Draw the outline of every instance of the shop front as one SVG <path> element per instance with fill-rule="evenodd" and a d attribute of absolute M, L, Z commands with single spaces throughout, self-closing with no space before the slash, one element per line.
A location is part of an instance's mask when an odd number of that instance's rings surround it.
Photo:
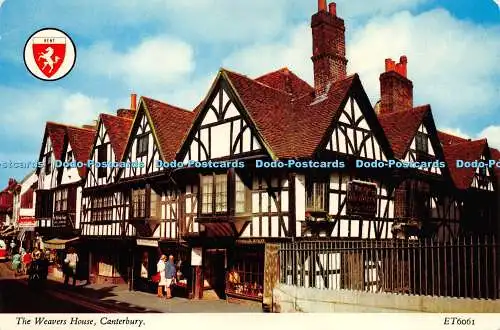
<path fill-rule="evenodd" d="M 85 257 L 78 253 L 79 237 L 73 237 L 71 238 L 54 238 L 47 240 L 43 242 L 43 246 L 49 259 L 49 274 L 54 277 L 60 279 L 64 278 L 64 261 L 66 257 L 69 247 L 74 247 L 79 257 L 79 261 L 77 265 L 77 278 L 82 272 L 82 270 L 85 266 Z"/>
<path fill-rule="evenodd" d="M 225 280 L 225 292 L 228 297 L 233 298 L 257 301 L 261 302 L 263 298 L 264 280 L 264 245 L 236 245 L 231 249 L 228 250 L 228 263 L 227 274 Z"/>
<path fill-rule="evenodd" d="M 132 267 L 133 244 L 131 240 L 117 239 L 87 239 L 85 246 L 85 253 L 88 257 L 89 261 L 87 271 L 90 283 L 101 284 L 128 284 L 131 277 Z"/>

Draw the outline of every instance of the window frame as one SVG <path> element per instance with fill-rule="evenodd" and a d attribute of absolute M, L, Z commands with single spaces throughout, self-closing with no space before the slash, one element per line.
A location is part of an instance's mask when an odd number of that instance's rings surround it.
<path fill-rule="evenodd" d="M 229 195 L 229 191 L 232 191 L 229 186 L 230 180 L 227 172 L 223 173 L 213 173 L 202 175 L 200 175 L 200 196 L 201 206 L 200 210 L 201 216 L 206 216 L 222 214 L 228 214 L 230 209 L 228 197 Z M 206 187 L 211 186 L 210 190 L 209 197 L 205 198 L 207 194 Z M 202 180 L 210 178 L 211 184 L 205 184 Z M 218 191 L 221 187 L 225 188 L 219 193 Z M 204 205 L 210 206 L 210 208 L 204 209 Z M 218 181 L 217 178 L 224 179 Z"/>
<path fill-rule="evenodd" d="M 320 176 L 312 176 L 306 178 L 305 193 L 305 208 L 306 212 L 313 213 L 323 213 L 328 214 L 329 209 L 328 205 L 329 183 L 329 178 Z M 317 185 L 321 185 L 323 190 L 322 193 L 322 208 L 319 208 L 313 205 L 310 205 L 310 198 L 311 192 L 313 195 L 317 194 L 316 189 Z M 320 197 L 313 197 L 314 199 L 318 199 Z"/>
<path fill-rule="evenodd" d="M 136 137 L 136 156 L 137 158 L 146 156 L 148 155 L 149 147 L 149 133 L 144 133 Z"/>
<path fill-rule="evenodd" d="M 108 144 L 103 144 L 98 147 L 97 148 L 97 160 L 99 163 L 106 162 L 107 160 L 108 155 L 107 148 Z M 97 168 L 97 177 L 100 178 L 106 178 L 107 176 L 107 167 L 103 167 L 101 166 Z"/>

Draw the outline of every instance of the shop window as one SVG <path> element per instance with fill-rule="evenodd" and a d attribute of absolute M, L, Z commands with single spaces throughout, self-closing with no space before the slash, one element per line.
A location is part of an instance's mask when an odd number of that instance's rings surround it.
<path fill-rule="evenodd" d="M 237 296 L 248 299 L 261 300 L 263 296 L 264 274 L 264 254 L 263 249 L 243 249 L 234 251 L 228 266 L 230 267 L 226 277 L 226 294 Z"/>

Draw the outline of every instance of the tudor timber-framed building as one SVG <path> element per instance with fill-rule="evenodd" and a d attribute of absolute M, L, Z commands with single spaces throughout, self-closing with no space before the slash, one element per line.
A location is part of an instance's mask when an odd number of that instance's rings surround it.
<path fill-rule="evenodd" d="M 171 254 L 185 262 L 183 272 L 188 278 L 189 291 L 199 297 L 204 289 L 213 290 L 221 297 L 232 296 L 266 302 L 271 282 L 264 274 L 272 275 L 273 253 L 270 243 L 291 240 L 326 239 L 382 239 L 428 237 L 442 240 L 467 233 L 498 233 L 496 172 L 490 169 L 456 168 L 455 161 L 487 160 L 500 158 L 498 150 L 489 148 L 486 140 L 471 141 L 437 131 L 430 105 L 417 106 L 413 105 L 413 85 L 407 76 L 407 59 L 403 55 L 398 64 L 388 58 L 380 78 L 381 100 L 374 108 L 371 104 L 358 74 L 347 76 L 347 65 L 344 21 L 337 16 L 335 3 L 318 0 L 318 13 L 312 15 L 314 86 L 310 85 L 285 68 L 264 75 L 255 79 L 224 69 L 220 70 L 205 98 L 192 112 L 142 96 L 137 104 L 134 96 L 130 110 L 122 110 L 115 116 L 101 114 L 89 159 L 145 165 L 114 169 L 90 168 L 84 176 L 80 228 L 90 255 L 90 272 L 94 278 L 134 281 L 134 288 L 144 288 L 155 269 L 159 252 Z M 369 168 L 355 166 L 359 161 L 368 162 L 389 160 L 437 162 L 441 166 L 413 168 Z M 327 161 L 337 165 L 329 168 L 258 168 L 257 161 Z M 226 162 L 227 167 L 160 167 L 158 162 Z"/>

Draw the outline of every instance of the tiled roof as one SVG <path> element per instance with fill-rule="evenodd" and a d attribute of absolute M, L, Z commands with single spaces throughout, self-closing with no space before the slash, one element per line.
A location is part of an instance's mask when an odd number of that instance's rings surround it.
<path fill-rule="evenodd" d="M 442 144 L 444 145 L 448 145 L 466 142 L 471 140 L 465 138 L 459 137 L 442 131 L 438 131 L 438 137 Z"/>
<path fill-rule="evenodd" d="M 425 116 L 430 110 L 430 105 L 423 105 L 425 106 L 414 107 L 413 109 L 405 111 L 397 111 L 393 113 L 379 115 L 378 118 L 381 125 L 392 147 L 395 157 L 400 159 L 404 157 Z"/>
<path fill-rule="evenodd" d="M 133 120 L 128 118 L 120 117 L 107 114 L 101 114 L 100 119 L 105 128 L 110 140 L 110 143 L 113 149 L 115 156 L 115 161 L 119 161 L 122 159 L 126 146 L 131 126 L 132 126 Z"/>
<path fill-rule="evenodd" d="M 279 158 L 307 157 L 312 156 L 338 111 L 348 92 L 356 75 L 335 83 L 331 87 L 328 93 L 322 101 L 315 100 L 313 93 L 304 94 L 301 98 L 296 98 L 291 94 L 231 71 L 223 70 L 226 76 L 238 95 L 249 115 L 255 124 L 257 129 L 272 153 Z"/>
<path fill-rule="evenodd" d="M 151 117 L 153 129 L 158 139 L 159 147 L 165 160 L 167 161 L 175 159 L 175 157 L 188 130 L 191 125 L 195 115 L 192 111 L 185 110 L 168 104 L 145 97 L 142 98 Z"/>
<path fill-rule="evenodd" d="M 500 161 L 500 152 L 499 150 L 494 148 L 490 148 L 490 152 L 491 158 L 492 159 L 496 161 Z M 500 177 L 500 168 L 495 166 L 494 168 L 495 172 L 495 175 L 498 177 Z"/>
<path fill-rule="evenodd" d="M 78 128 L 72 127 L 67 127 L 67 131 L 69 143 L 71 146 L 75 160 L 81 162 L 86 162 L 89 158 L 92 149 L 96 131 L 91 129 Z M 85 176 L 85 172 L 86 167 L 78 167 L 78 171 L 81 178 Z"/>
<path fill-rule="evenodd" d="M 474 175 L 476 169 L 472 167 L 466 168 L 467 167 L 457 168 L 456 164 L 456 160 L 471 161 L 479 160 L 487 144 L 486 138 L 481 140 L 469 141 L 449 145 L 444 145 L 443 148 L 445 159 L 455 186 L 460 189 L 466 189 L 471 186 Z"/>
<path fill-rule="evenodd" d="M 62 156 L 63 150 L 64 140 L 66 132 L 66 125 L 64 125 L 52 122 L 46 122 L 46 131 L 51 141 L 55 160 L 62 160 Z"/>
<path fill-rule="evenodd" d="M 276 71 L 266 74 L 255 79 L 255 81 L 262 83 L 268 86 L 285 92 L 297 97 L 310 93 L 314 92 L 314 88 L 304 81 L 297 76 L 287 68 L 283 68 Z"/>

